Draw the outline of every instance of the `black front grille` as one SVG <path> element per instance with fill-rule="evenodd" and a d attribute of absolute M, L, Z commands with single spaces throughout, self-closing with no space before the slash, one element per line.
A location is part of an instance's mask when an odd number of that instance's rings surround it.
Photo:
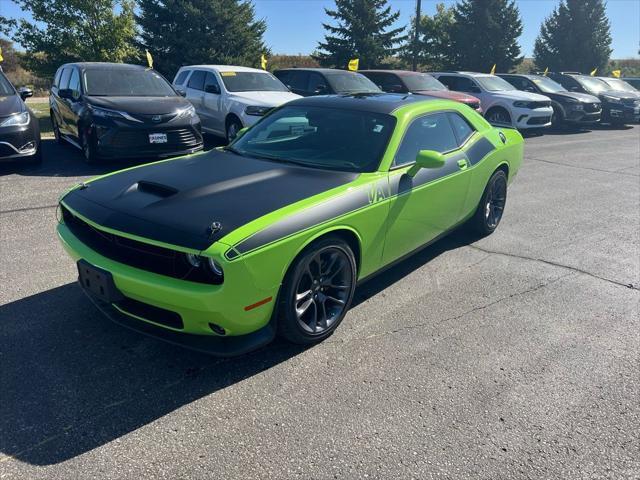
<path fill-rule="evenodd" d="M 583 107 L 584 111 L 588 113 L 591 113 L 596 112 L 601 110 L 601 104 L 599 103 L 585 103 Z"/>
<path fill-rule="evenodd" d="M 121 148 L 150 147 L 172 148 L 181 147 L 186 147 L 188 148 L 197 146 L 201 141 L 191 129 L 175 129 L 171 130 L 155 129 L 151 129 L 147 130 L 121 130 L 116 133 L 110 142 L 111 146 Z M 165 133 L 167 136 L 167 143 L 151 144 L 149 140 L 149 133 Z"/>
<path fill-rule="evenodd" d="M 72 214 L 68 209 L 61 205 L 62 214 L 64 223 L 74 236 L 87 246 L 101 255 L 118 262 L 143 270 L 180 279 L 201 283 L 214 284 L 220 284 L 223 279 L 210 276 L 202 269 L 192 267 L 181 252 L 133 240 L 97 229 Z"/>
<path fill-rule="evenodd" d="M 551 106 L 551 102 L 549 101 L 533 101 L 535 102 L 530 102 L 530 108 L 533 109 L 549 107 Z"/>
<path fill-rule="evenodd" d="M 529 119 L 527 123 L 529 125 L 543 125 L 549 122 L 551 117 L 545 116 L 543 117 L 534 117 Z"/>
<path fill-rule="evenodd" d="M 178 313 L 158 307 L 154 306 L 126 297 L 124 299 L 116 303 L 116 306 L 125 312 L 152 322 L 170 327 L 176 329 L 183 329 L 183 322 L 181 317 Z"/>

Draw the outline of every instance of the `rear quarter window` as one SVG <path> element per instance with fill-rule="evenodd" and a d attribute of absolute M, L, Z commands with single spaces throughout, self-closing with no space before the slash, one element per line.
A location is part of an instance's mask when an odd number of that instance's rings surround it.
<path fill-rule="evenodd" d="M 204 90 L 204 83 L 206 75 L 206 71 L 197 70 L 194 71 L 189 79 L 188 86 L 190 88 L 198 90 Z"/>

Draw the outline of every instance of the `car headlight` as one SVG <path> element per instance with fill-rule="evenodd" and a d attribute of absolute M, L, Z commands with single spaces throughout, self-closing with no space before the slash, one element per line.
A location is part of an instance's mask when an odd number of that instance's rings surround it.
<path fill-rule="evenodd" d="M 222 283 L 224 278 L 224 273 L 222 268 L 219 263 L 212 258 L 189 253 L 185 253 L 185 258 L 188 264 L 199 274 L 201 274 L 213 280 L 213 283 L 218 284 Z"/>
<path fill-rule="evenodd" d="M 177 118 L 193 118 L 197 117 L 197 114 L 195 108 L 191 105 L 189 105 L 189 106 L 178 111 L 176 119 Z"/>
<path fill-rule="evenodd" d="M 93 106 L 89 107 L 91 113 L 94 117 L 103 118 L 116 119 L 121 120 L 125 119 L 133 122 L 142 123 L 142 121 L 133 117 L 126 112 L 107 109 L 99 107 Z"/>
<path fill-rule="evenodd" d="M 30 116 L 28 111 L 16 115 L 12 115 L 0 123 L 0 127 L 17 126 L 24 126 L 28 124 L 30 120 Z"/>
<path fill-rule="evenodd" d="M 604 95 L 603 98 L 606 102 L 616 104 L 622 104 L 622 103 L 621 99 L 614 97 L 606 95 Z"/>
<path fill-rule="evenodd" d="M 262 116 L 269 112 L 272 108 L 273 107 L 261 106 L 248 106 L 245 108 L 245 112 L 247 115 Z"/>
<path fill-rule="evenodd" d="M 530 102 L 526 101 L 517 101 L 513 103 L 513 106 L 517 108 L 530 108 Z"/>

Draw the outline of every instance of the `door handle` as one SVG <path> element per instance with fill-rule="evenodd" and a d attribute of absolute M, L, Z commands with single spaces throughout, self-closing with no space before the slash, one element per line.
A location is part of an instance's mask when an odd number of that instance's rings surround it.
<path fill-rule="evenodd" d="M 460 169 L 464 169 L 468 168 L 468 163 L 466 159 L 461 159 L 457 161 L 457 163 Z"/>

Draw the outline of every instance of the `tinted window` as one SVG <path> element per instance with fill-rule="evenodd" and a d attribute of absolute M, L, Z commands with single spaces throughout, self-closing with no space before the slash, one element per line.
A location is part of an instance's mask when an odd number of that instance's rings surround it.
<path fill-rule="evenodd" d="M 408 92 L 400 78 L 393 74 L 388 73 L 376 72 L 373 77 L 369 78 L 384 91 L 387 92 L 403 93 Z"/>
<path fill-rule="evenodd" d="M 204 89 L 206 92 L 208 86 L 210 85 L 217 86 L 219 91 L 220 89 L 219 83 L 215 75 L 211 72 L 207 72 L 205 79 L 204 85 Z"/>
<path fill-rule="evenodd" d="M 289 81 L 290 73 L 289 71 L 277 71 L 273 73 L 278 79 L 286 85 L 290 85 Z"/>
<path fill-rule="evenodd" d="M 54 87 L 58 87 L 59 85 L 60 78 L 63 69 L 58 69 L 58 70 L 56 73 L 56 74 L 53 85 Z"/>
<path fill-rule="evenodd" d="M 188 87 L 193 89 L 200 90 L 204 90 L 204 83 L 207 72 L 199 70 L 195 70 L 191 76 L 188 83 Z"/>
<path fill-rule="evenodd" d="M 63 89 L 67 89 L 69 81 L 71 72 L 72 69 L 69 67 L 65 67 L 67 68 L 64 68 L 61 75 L 59 84 L 59 88 Z"/>
<path fill-rule="evenodd" d="M 78 70 L 74 68 L 70 77 L 68 88 L 72 91 L 72 95 L 74 99 L 78 99 L 80 95 L 80 76 Z"/>
<path fill-rule="evenodd" d="M 12 95 L 15 93 L 10 83 L 2 73 L 0 73 L 0 96 L 7 96 Z"/>
<path fill-rule="evenodd" d="M 446 113 L 437 113 L 418 118 L 410 126 L 407 130 L 394 159 L 394 166 L 401 166 L 414 163 L 417 155 L 420 150 L 432 150 L 444 153 L 455 149 L 459 146 Z"/>
<path fill-rule="evenodd" d="M 184 70 L 180 72 L 174 82 L 175 85 L 182 85 L 184 82 L 190 71 L 191 70 Z"/>
<path fill-rule="evenodd" d="M 361 74 L 353 72 L 332 72 L 327 74 L 327 79 L 334 91 L 340 93 L 378 92 L 381 90 L 368 78 Z"/>
<path fill-rule="evenodd" d="M 308 76 L 309 76 L 308 72 L 295 71 L 290 72 L 289 85 L 292 89 L 307 91 L 306 90 L 308 83 Z"/>
<path fill-rule="evenodd" d="M 395 124 L 395 118 L 391 115 L 352 110 L 322 107 L 302 106 L 285 106 L 265 117 L 231 145 L 240 154 L 254 157 L 296 163 L 311 167 L 355 172 L 374 171 L 378 166 Z"/>
<path fill-rule="evenodd" d="M 316 72 L 310 72 L 309 77 L 308 87 L 305 89 L 310 92 L 314 93 L 324 87 L 325 93 L 329 93 L 325 90 L 327 90 L 328 86 L 326 81 L 323 76 Z"/>
<path fill-rule="evenodd" d="M 260 91 L 275 91 L 284 92 L 288 91 L 287 87 L 274 76 L 267 72 L 253 72 L 241 71 L 237 72 L 229 71 L 220 72 L 223 82 L 227 90 L 231 92 Z"/>
<path fill-rule="evenodd" d="M 140 68 L 90 68 L 84 72 L 84 90 L 87 95 L 102 96 L 143 96 L 147 97 L 158 96 L 175 96 L 177 95 L 171 86 L 161 75 L 154 71 Z"/>
<path fill-rule="evenodd" d="M 456 113 L 448 113 L 451 124 L 455 134 L 458 146 L 463 145 L 466 141 L 474 132 L 474 130 L 468 122 L 460 114 Z"/>

